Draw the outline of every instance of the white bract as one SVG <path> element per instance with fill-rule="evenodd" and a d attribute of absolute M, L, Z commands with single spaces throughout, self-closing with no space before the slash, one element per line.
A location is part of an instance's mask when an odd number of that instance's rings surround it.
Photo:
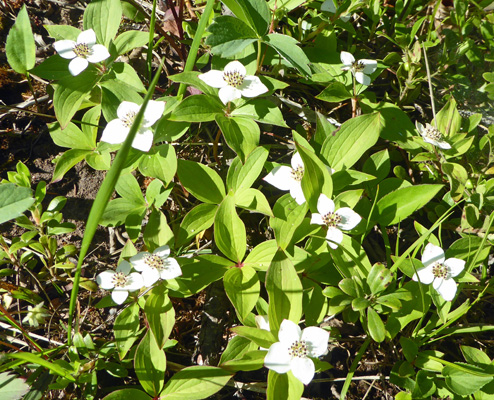
<path fill-rule="evenodd" d="M 166 245 L 158 248 L 152 253 L 146 252 L 141 252 L 130 258 L 130 261 L 136 270 L 141 272 L 145 287 L 151 287 L 154 283 L 160 279 L 166 280 L 167 279 L 173 279 L 182 275 L 182 271 L 177 261 L 173 258 L 168 257 L 170 254 L 170 247 Z"/>
<path fill-rule="evenodd" d="M 268 89 L 260 80 L 257 76 L 250 75 L 246 75 L 246 68 L 238 61 L 232 61 L 226 65 L 223 71 L 217 70 L 212 70 L 197 76 L 209 86 L 220 89 L 218 94 L 221 100 L 225 105 L 229 102 L 241 98 L 242 96 L 250 98 L 255 97 L 268 91 Z"/>
<path fill-rule="evenodd" d="M 465 266 L 465 261 L 455 258 L 451 258 L 445 259 L 445 253 L 441 248 L 431 243 L 428 243 L 422 255 L 422 261 L 424 268 L 417 271 L 412 278 L 415 281 L 420 281 L 421 283 L 428 284 L 432 283 L 434 289 L 447 301 L 451 301 L 456 296 L 457 286 L 453 278 L 461 273 Z"/>
<path fill-rule="evenodd" d="M 34 306 L 28 306 L 28 311 L 26 316 L 22 320 L 23 324 L 24 323 L 28 322 L 31 327 L 38 328 L 41 323 L 42 325 L 45 321 L 45 318 L 50 316 L 47 309 L 43 308 L 44 302 L 42 302 Z"/>
<path fill-rule="evenodd" d="M 118 106 L 117 113 L 118 118 L 109 122 L 105 128 L 102 135 L 101 140 L 108 143 L 113 144 L 123 143 L 128 135 L 130 129 L 141 106 L 135 103 L 124 101 Z M 142 123 L 132 143 L 132 147 L 145 152 L 149 151 L 153 143 L 153 131 L 149 128 L 162 116 L 166 102 L 150 100 L 144 112 Z"/>
<path fill-rule="evenodd" d="M 302 331 L 298 325 L 291 321 L 285 319 L 281 324 L 278 335 L 279 341 L 271 345 L 265 358 L 264 365 L 268 368 L 280 374 L 286 373 L 291 370 L 294 376 L 306 385 L 310 383 L 315 373 L 315 367 L 313 361 L 308 357 L 318 357 L 327 354 L 328 348 L 329 332 L 317 327 L 307 327 Z"/>
<path fill-rule="evenodd" d="M 352 54 L 344 51 L 342 51 L 340 56 L 341 61 L 344 65 L 341 70 L 350 70 L 355 77 L 358 82 L 364 85 L 370 85 L 371 81 L 369 75 L 376 71 L 377 67 L 377 61 L 368 59 L 356 60 Z"/>
<path fill-rule="evenodd" d="M 87 68 L 89 62 L 94 63 L 98 63 L 110 57 L 110 54 L 105 46 L 100 44 L 96 44 L 96 35 L 92 28 L 80 33 L 78 36 L 77 41 L 67 40 L 56 41 L 54 44 L 55 49 L 62 58 L 73 60 L 69 64 L 69 71 L 74 77 Z"/>
<path fill-rule="evenodd" d="M 291 195 L 299 205 L 306 202 L 302 189 L 301 183 L 304 173 L 304 165 L 301 157 L 299 153 L 294 153 L 291 159 L 291 167 L 285 166 L 277 166 L 266 176 L 262 179 L 279 189 L 285 191 L 289 190 Z"/>
<path fill-rule="evenodd" d="M 126 261 L 122 261 L 115 270 L 117 271 L 108 270 L 101 273 L 96 277 L 96 281 L 101 288 L 107 290 L 113 290 L 111 296 L 114 302 L 118 304 L 122 304 L 127 299 L 129 292 L 135 291 L 141 289 L 144 285 L 143 279 L 140 273 L 134 272 L 130 273 L 131 269 L 131 264 Z"/>
<path fill-rule="evenodd" d="M 311 220 L 311 224 L 317 224 L 326 226 L 328 229 L 326 236 L 329 245 L 332 249 L 336 249 L 343 239 L 343 234 L 342 230 L 350 230 L 357 226 L 361 219 L 361 217 L 349 207 L 343 207 L 335 211 L 335 203 L 325 195 L 321 194 L 318 199 L 317 206 L 317 210 L 319 213 L 312 214 Z"/>
<path fill-rule="evenodd" d="M 416 127 L 422 137 L 424 141 L 445 150 L 451 149 L 451 145 L 443 140 L 443 136 L 439 130 L 428 123 L 427 122 L 425 126 L 418 122 L 416 122 Z"/>

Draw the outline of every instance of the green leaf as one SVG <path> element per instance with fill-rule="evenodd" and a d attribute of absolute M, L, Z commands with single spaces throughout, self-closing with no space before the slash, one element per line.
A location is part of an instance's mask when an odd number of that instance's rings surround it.
<path fill-rule="evenodd" d="M 288 128 L 283 118 L 283 116 L 279 108 L 273 103 L 271 101 L 264 98 L 255 98 L 247 101 L 245 104 L 231 112 L 231 116 L 237 116 L 253 119 L 262 123 L 275 125 Z"/>
<path fill-rule="evenodd" d="M 446 162 L 442 164 L 442 168 L 443 172 L 447 175 L 450 185 L 451 190 L 450 192 L 451 198 L 455 201 L 459 201 L 463 197 L 466 183 L 469 177 L 468 173 L 464 167 L 459 164 Z"/>
<path fill-rule="evenodd" d="M 267 400 L 277 400 L 281 399 L 286 400 L 299 400 L 302 396 L 304 390 L 304 386 L 302 382 L 293 376 L 291 371 L 285 374 L 279 374 L 272 370 L 269 370 L 267 384 L 268 382 L 267 393 Z"/>
<path fill-rule="evenodd" d="M 123 389 L 115 391 L 108 395 L 103 398 L 103 400 L 151 400 L 152 398 L 142 391 L 135 389 L 129 388 L 127 389 Z"/>
<path fill-rule="evenodd" d="M 278 341 L 276 337 L 269 331 L 257 328 L 245 326 L 237 326 L 231 328 L 231 331 L 243 337 L 248 339 L 253 342 L 258 346 L 268 348 L 274 343 Z"/>
<path fill-rule="evenodd" d="M 139 171 L 145 176 L 157 178 L 164 182 L 167 186 L 172 181 L 177 170 L 177 157 L 173 146 L 166 144 L 153 147 L 150 151 L 141 158 L 139 165 Z"/>
<path fill-rule="evenodd" d="M 338 103 L 348 99 L 352 97 L 352 95 L 343 83 L 335 81 L 336 82 L 332 82 L 318 95 L 315 97 L 324 101 L 334 103 Z"/>
<path fill-rule="evenodd" d="M 48 31 L 49 35 L 56 40 L 71 40 L 76 41 L 78 36 L 81 32 L 81 30 L 77 28 L 70 25 L 42 25 Z"/>
<path fill-rule="evenodd" d="M 148 248 L 156 248 L 162 246 L 166 244 L 171 245 L 173 242 L 173 233 L 167 223 L 166 217 L 161 210 L 154 209 L 149 216 L 148 222 L 144 231 L 143 238 L 144 242 Z"/>
<path fill-rule="evenodd" d="M 235 203 L 237 207 L 239 207 L 264 214 L 269 216 L 273 216 L 271 209 L 267 200 L 263 193 L 256 189 L 250 188 L 245 189 L 241 189 L 235 193 Z"/>
<path fill-rule="evenodd" d="M 57 182 L 61 180 L 67 171 L 84 159 L 88 155 L 93 151 L 89 150 L 71 149 L 62 154 L 61 156 L 56 159 L 56 163 L 52 179 L 52 182 Z"/>
<path fill-rule="evenodd" d="M 134 366 L 139 382 L 147 393 L 154 397 L 158 396 L 162 388 L 163 388 L 166 368 L 166 356 L 164 350 L 161 350 L 153 336 L 152 332 L 149 329 L 137 347 L 134 359 Z"/>
<path fill-rule="evenodd" d="M 14 24 L 10 30 L 5 45 L 5 49 L 8 63 L 9 63 L 13 70 L 20 74 L 26 74 L 26 72 L 34 67 L 36 58 L 36 48 L 29 18 L 26 7 L 24 4 L 17 16 Z"/>
<path fill-rule="evenodd" d="M 19 400 L 29 391 L 30 387 L 24 379 L 16 377 L 15 375 L 10 375 L 9 372 L 0 373 L 0 386 L 2 393 L 2 398 L 5 400 Z"/>
<path fill-rule="evenodd" d="M 227 370 L 235 372 L 238 371 L 251 371 L 261 369 L 264 365 L 264 359 L 266 355 L 266 352 L 261 350 L 255 350 L 247 353 L 240 358 L 235 359 L 224 362 L 221 367 Z"/>
<path fill-rule="evenodd" d="M 121 55 L 126 53 L 132 50 L 143 46 L 149 43 L 149 32 L 138 31 L 134 30 L 130 30 L 124 32 L 117 36 L 113 42 L 116 50 L 116 55 Z"/>
<path fill-rule="evenodd" d="M 160 395 L 160 399 L 165 400 L 197 400 L 209 397 L 221 390 L 231 378 L 232 374 L 220 368 L 205 366 L 193 366 L 184 369 L 175 374 L 167 383 Z"/>
<path fill-rule="evenodd" d="M 212 169 L 199 163 L 180 159 L 178 162 L 178 168 L 177 172 L 180 180 L 184 187 L 198 199 L 207 203 L 217 204 L 221 203 L 226 194 L 223 182 L 218 174 Z"/>
<path fill-rule="evenodd" d="M 173 82 L 186 84 L 189 86 L 195 87 L 200 90 L 205 94 L 216 95 L 216 90 L 197 77 L 202 73 L 196 71 L 188 71 L 180 73 L 167 77 Z"/>
<path fill-rule="evenodd" d="M 56 84 L 53 85 L 55 89 L 53 97 L 53 102 L 55 110 L 55 114 L 62 130 L 66 128 L 70 122 L 72 118 L 100 78 L 94 71 L 87 70 L 76 76 L 72 76 L 62 79 Z"/>
<path fill-rule="evenodd" d="M 436 118 L 438 130 L 447 138 L 454 136 L 458 133 L 461 127 L 461 121 L 462 119 L 457 109 L 457 104 L 455 98 L 451 97 L 441 110 L 437 114 Z"/>
<path fill-rule="evenodd" d="M 385 337 L 385 328 L 381 318 L 373 308 L 369 307 L 367 310 L 367 327 L 370 335 L 374 341 L 379 342 L 384 341 Z"/>
<path fill-rule="evenodd" d="M 32 205 L 35 200 L 32 195 L 32 190 L 26 187 L 19 187 L 12 183 L 2 183 L 0 186 L 0 224 L 2 223 L 18 217 Z"/>
<path fill-rule="evenodd" d="M 218 365 L 222 367 L 225 362 L 242 358 L 242 356 L 251 351 L 257 350 L 259 346 L 247 338 L 237 335 L 231 338 L 222 354 Z"/>
<path fill-rule="evenodd" d="M 269 298 L 269 318 L 270 328 L 272 332 L 277 332 L 283 319 L 288 319 L 298 324 L 302 315 L 303 293 L 303 289 L 302 284 L 292 263 L 283 250 L 279 249 L 275 255 L 266 273 L 266 281 L 265 285 Z"/>
<path fill-rule="evenodd" d="M 57 146 L 75 149 L 92 150 L 96 147 L 96 143 L 92 141 L 92 137 L 89 137 L 82 132 L 76 125 L 70 122 L 66 128 L 62 130 L 59 123 L 55 121 L 55 123 L 48 124 L 49 131 L 53 141 Z"/>
<path fill-rule="evenodd" d="M 304 76 L 309 78 L 312 74 L 309 65 L 311 63 L 301 48 L 297 46 L 298 41 L 290 36 L 274 33 L 263 37 L 263 41 L 277 52 Z"/>
<path fill-rule="evenodd" d="M 404 336 L 403 335 L 400 339 L 400 344 L 402 348 L 403 353 L 405 357 L 408 362 L 413 363 L 418 353 L 419 348 L 417 343 L 411 339 L 408 338 Z"/>
<path fill-rule="evenodd" d="M 175 311 L 171 302 L 167 294 L 162 285 L 155 287 L 149 294 L 145 304 L 144 309 L 149 325 L 159 349 L 163 348 L 172 330 L 175 323 Z"/>
<path fill-rule="evenodd" d="M 137 333 L 139 329 L 139 307 L 137 303 L 133 303 L 128 307 L 124 308 L 115 320 L 114 326 L 113 331 L 114 329 L 115 341 L 120 359 L 123 359 L 134 343 L 138 339 Z"/>
<path fill-rule="evenodd" d="M 214 231 L 215 243 L 223 254 L 229 258 L 239 263 L 241 262 L 245 254 L 246 248 L 246 233 L 245 226 L 241 219 L 238 216 L 235 209 L 235 198 L 233 193 L 231 193 L 223 199 L 216 213 L 214 225 Z"/>
<path fill-rule="evenodd" d="M 181 101 L 173 110 L 169 118 L 171 121 L 204 122 L 213 121 L 217 114 L 223 114 L 223 105 L 219 100 L 219 99 L 210 95 L 203 94 L 201 95 L 196 95 L 190 96 Z"/>
<path fill-rule="evenodd" d="M 102 97 L 101 102 L 102 111 L 104 118 L 108 121 L 118 118 L 117 113 L 118 108 L 123 101 L 133 102 L 137 104 L 142 104 L 142 98 L 134 87 L 123 82 L 112 79 L 101 82 Z"/>
<path fill-rule="evenodd" d="M 214 221 L 214 219 L 218 206 L 215 204 L 202 203 L 190 210 L 181 222 L 179 230 L 176 236 L 176 248 L 185 245 L 191 239 L 205 230 L 211 227 Z"/>
<path fill-rule="evenodd" d="M 87 6 L 83 18 L 83 22 L 84 30 L 92 29 L 95 31 L 98 42 L 104 45 L 108 48 L 111 40 L 114 38 L 117 33 L 121 22 L 122 14 L 122 8 L 120 0 L 92 0 Z"/>
<path fill-rule="evenodd" d="M 46 59 L 40 64 L 30 70 L 30 74 L 49 80 L 59 80 L 65 78 L 72 77 L 68 67 L 70 60 L 64 59 L 57 54 L 53 55 L 53 56 Z"/>
<path fill-rule="evenodd" d="M 494 378 L 485 373 L 485 369 L 471 365 L 462 363 L 455 363 L 450 365 L 445 366 L 442 371 L 442 375 L 444 376 L 447 387 L 455 393 L 461 396 L 468 396 L 479 390 L 488 383 L 493 381 Z"/>
<path fill-rule="evenodd" d="M 374 211 L 371 217 L 371 221 L 376 221 L 382 226 L 387 226 L 395 224 L 408 217 L 417 210 L 425 206 L 441 189 L 443 185 L 428 185 L 424 184 L 400 188 L 394 191 L 381 198 L 377 203 Z"/>
<path fill-rule="evenodd" d="M 380 293 L 384 291 L 389 285 L 393 280 L 393 274 L 383 264 L 379 263 L 375 263 L 370 270 L 366 281 L 370 288 L 372 294 L 375 295 Z"/>
<path fill-rule="evenodd" d="M 244 163 L 247 157 L 252 151 L 258 147 L 260 138 L 260 130 L 258 125 L 251 119 L 236 117 L 226 117 L 218 113 L 215 118 L 215 119 L 222 132 L 226 142 L 231 147 Z"/>
<path fill-rule="evenodd" d="M 464 345 L 460 345 L 460 348 L 465 359 L 468 363 L 477 364 L 491 364 L 491 360 L 487 354 L 483 351 L 479 349 L 469 346 Z"/>
<path fill-rule="evenodd" d="M 51 372 L 62 377 L 66 379 L 70 382 L 74 382 L 77 380 L 69 373 L 71 372 L 59 364 L 53 363 L 33 353 L 21 352 L 15 353 L 9 353 L 5 355 L 10 358 L 23 361 L 25 363 L 31 363 L 39 365 L 46 368 Z"/>
<path fill-rule="evenodd" d="M 240 52 L 250 44 L 258 40 L 256 33 L 245 23 L 240 19 L 230 16 L 219 16 L 214 19 L 213 23 L 209 26 L 207 30 L 210 34 L 206 40 L 206 44 L 212 47 L 213 53 L 225 57 L 230 57 Z"/>
<path fill-rule="evenodd" d="M 236 310 L 241 321 L 245 320 L 256 304 L 259 297 L 260 289 L 260 282 L 256 271 L 252 268 L 248 266 L 242 266 L 244 267 L 230 269 L 224 276 L 223 281 L 226 293 Z"/>
<path fill-rule="evenodd" d="M 353 166 L 362 156 L 366 151 L 376 143 L 379 137 L 380 127 L 380 119 L 381 117 L 379 113 L 374 113 L 353 118 L 347 121 L 332 135 L 328 136 L 323 145 L 321 151 L 321 156 L 326 160 L 328 165 L 336 170 L 347 169 Z"/>
<path fill-rule="evenodd" d="M 250 188 L 258 177 L 262 170 L 269 154 L 269 151 L 265 148 L 260 146 L 250 153 L 244 164 L 243 165 L 239 158 L 234 159 L 228 170 L 227 181 L 227 186 L 229 190 L 231 189 L 235 191 L 242 189 Z"/>
<path fill-rule="evenodd" d="M 112 71 L 114 74 L 116 79 L 129 85 L 136 89 L 140 93 L 145 93 L 146 90 L 143 84 L 134 68 L 129 64 L 121 62 L 115 62 L 112 66 Z"/>
<path fill-rule="evenodd" d="M 264 35 L 267 31 L 270 23 L 271 13 L 266 2 L 254 0 L 226 0 L 222 2 L 239 18 L 255 30 L 259 36 Z"/>
<path fill-rule="evenodd" d="M 299 206 L 290 194 L 286 194 L 279 199 L 274 205 L 273 210 L 274 217 L 270 217 L 270 226 L 273 228 L 278 246 L 283 249 L 286 249 L 291 242 L 295 232 L 302 222 L 307 212 L 308 207 L 307 202 Z"/>

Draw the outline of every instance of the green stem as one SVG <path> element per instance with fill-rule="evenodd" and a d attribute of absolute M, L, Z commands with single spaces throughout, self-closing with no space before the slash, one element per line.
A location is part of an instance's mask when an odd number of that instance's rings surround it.
<path fill-rule="evenodd" d="M 151 80 L 152 72 L 152 58 L 153 56 L 152 52 L 153 48 L 154 36 L 156 20 L 156 0 L 153 0 L 153 5 L 152 12 L 150 18 L 149 37 L 147 53 L 147 60 L 148 74 L 149 80 Z"/>
<path fill-rule="evenodd" d="M 371 337 L 367 337 L 365 341 L 360 348 L 354 360 L 353 361 L 349 371 L 347 375 L 340 395 L 340 399 L 343 400 L 346 398 L 346 395 L 350 385 L 356 369 L 357 369 L 358 365 L 366 350 L 371 341 Z"/>
<path fill-rule="evenodd" d="M 207 4 L 199 22 L 187 59 L 184 69 L 184 72 L 192 71 L 197 57 L 197 53 L 207 24 L 215 3 L 215 0 L 207 0 Z M 181 83 L 178 90 L 177 96 L 179 101 L 184 94 L 187 86 L 183 83 Z"/>
<path fill-rule="evenodd" d="M 82 242 L 71 294 L 69 309 L 69 316 L 67 333 L 69 347 L 72 342 L 72 327 L 80 281 L 82 265 L 101 218 L 113 192 L 117 181 L 127 159 L 128 154 L 135 136 L 141 124 L 146 107 L 153 94 L 163 66 L 163 60 L 160 65 L 151 83 L 142 105 L 134 120 L 127 137 L 118 153 L 99 190 L 90 211 L 84 236 Z"/>

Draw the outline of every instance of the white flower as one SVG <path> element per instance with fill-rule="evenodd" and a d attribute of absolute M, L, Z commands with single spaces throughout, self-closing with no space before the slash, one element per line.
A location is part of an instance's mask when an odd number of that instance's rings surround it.
<path fill-rule="evenodd" d="M 257 76 L 250 75 L 246 75 L 246 68 L 238 61 L 232 61 L 226 65 L 223 71 L 217 70 L 212 70 L 198 76 L 200 79 L 210 86 L 220 89 L 218 94 L 221 100 L 225 105 L 229 102 L 238 99 L 242 96 L 250 98 L 255 97 L 268 91 L 268 89 L 260 80 Z"/>
<path fill-rule="evenodd" d="M 256 315 L 255 317 L 255 321 L 256 325 L 258 328 L 263 330 L 270 331 L 270 329 L 269 320 L 267 315 Z"/>
<path fill-rule="evenodd" d="M 28 322 L 31 327 L 38 328 L 41 323 L 42 325 L 45 321 L 45 318 L 50 316 L 47 309 L 43 308 L 44 302 L 42 302 L 34 306 L 28 306 L 28 311 L 26 316 L 22 320 L 23 324 L 24 323 Z"/>
<path fill-rule="evenodd" d="M 460 274 L 465 266 L 465 261 L 455 258 L 450 258 L 446 260 L 444 251 L 439 247 L 429 242 L 422 255 L 422 261 L 424 268 L 417 271 L 412 278 L 415 281 L 419 281 L 424 284 L 428 284 L 432 283 L 434 289 L 442 296 L 445 301 L 452 301 L 456 294 L 457 288 L 456 282 L 452 278 Z"/>
<path fill-rule="evenodd" d="M 80 33 L 78 36 L 77 41 L 67 40 L 56 41 L 54 44 L 55 49 L 61 57 L 72 60 L 69 64 L 69 71 L 74 77 L 87 68 L 89 62 L 94 63 L 100 62 L 110 57 L 110 54 L 104 45 L 96 44 L 96 35 L 92 28 Z"/>
<path fill-rule="evenodd" d="M 160 279 L 166 280 L 175 278 L 182 275 L 182 271 L 177 261 L 173 258 L 168 257 L 170 253 L 170 248 L 166 245 L 158 248 L 152 253 L 146 252 L 142 252 L 130 258 L 130 261 L 136 270 L 141 272 L 145 287 L 151 287 L 154 283 Z"/>
<path fill-rule="evenodd" d="M 315 373 L 315 367 L 313 361 L 308 357 L 318 357 L 327 354 L 329 336 L 329 332 L 317 327 L 307 327 L 302 332 L 298 325 L 291 321 L 285 319 L 281 324 L 278 335 L 279 341 L 271 345 L 265 358 L 264 364 L 267 368 L 271 369 L 280 374 L 286 373 L 291 370 L 294 376 L 306 385 L 310 383 Z"/>
<path fill-rule="evenodd" d="M 426 123 L 425 127 L 420 123 L 416 121 L 416 127 L 422 137 L 424 141 L 445 150 L 451 149 L 451 145 L 445 141 L 444 141 L 441 133 L 439 130 L 428 123 Z"/>
<path fill-rule="evenodd" d="M 105 128 L 100 140 L 111 144 L 118 144 L 124 142 L 128 134 L 136 116 L 142 106 L 124 100 L 119 106 L 117 110 L 117 114 L 118 118 L 109 122 Z M 144 112 L 142 123 L 132 143 L 132 147 L 145 152 L 149 151 L 153 143 L 153 131 L 149 128 L 162 116 L 166 102 L 150 100 Z"/>
<path fill-rule="evenodd" d="M 276 167 L 266 176 L 262 179 L 279 189 L 285 191 L 289 190 L 291 195 L 299 205 L 306 202 L 302 189 L 301 183 L 304 173 L 304 165 L 301 157 L 299 153 L 294 153 L 291 159 L 291 167 L 285 166 L 280 166 Z"/>
<path fill-rule="evenodd" d="M 113 289 L 111 296 L 114 302 L 121 305 L 127 298 L 129 292 L 141 289 L 144 285 L 143 279 L 140 273 L 134 272 L 130 273 L 131 269 L 130 263 L 126 261 L 122 261 L 115 270 L 117 271 L 109 270 L 105 271 L 99 274 L 96 278 L 98 285 L 103 289 L 109 290 Z"/>
<path fill-rule="evenodd" d="M 356 61 L 352 54 L 344 51 L 342 51 L 340 55 L 341 61 L 344 65 L 341 70 L 350 70 L 355 77 L 358 82 L 364 85 L 370 85 L 371 81 L 370 77 L 366 75 L 371 74 L 376 71 L 377 67 L 377 61 L 373 60 L 364 59 Z"/>
<path fill-rule="evenodd" d="M 317 204 L 317 209 L 319 213 L 312 214 L 311 220 L 311 224 L 325 225 L 328 229 L 326 236 L 329 245 L 332 249 L 336 249 L 343 239 L 343 232 L 340 230 L 351 230 L 361 221 L 361 217 L 358 214 L 348 207 L 343 207 L 335 211 L 335 206 L 334 202 L 322 193 L 319 197 Z"/>

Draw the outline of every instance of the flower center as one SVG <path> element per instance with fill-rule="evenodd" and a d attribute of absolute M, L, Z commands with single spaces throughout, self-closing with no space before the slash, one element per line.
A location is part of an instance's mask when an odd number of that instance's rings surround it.
<path fill-rule="evenodd" d="M 299 165 L 296 169 L 292 169 L 291 174 L 292 178 L 296 181 L 301 181 L 304 175 L 304 167 Z"/>
<path fill-rule="evenodd" d="M 87 58 L 91 53 L 91 51 L 88 45 L 84 43 L 79 43 L 81 44 L 76 44 L 73 50 L 77 57 L 83 58 Z"/>
<path fill-rule="evenodd" d="M 113 275 L 112 281 L 115 287 L 124 287 L 127 283 L 129 279 L 129 277 L 122 272 L 118 272 Z"/>
<path fill-rule="evenodd" d="M 156 255 L 152 254 L 145 257 L 144 262 L 149 266 L 155 268 L 159 271 L 165 269 L 166 265 L 165 261 L 160 257 Z"/>
<path fill-rule="evenodd" d="M 446 279 L 448 274 L 448 269 L 444 264 L 436 262 L 433 266 L 432 268 L 432 272 L 434 276 L 433 277 Z"/>
<path fill-rule="evenodd" d="M 329 213 L 323 216 L 322 217 L 323 222 L 329 227 L 334 227 L 338 226 L 341 222 L 342 219 L 341 216 L 335 213 L 331 212 L 329 212 Z"/>
<path fill-rule="evenodd" d="M 299 340 L 301 341 L 297 341 L 293 342 L 288 351 L 290 356 L 300 358 L 307 357 L 308 353 L 308 348 L 306 342 L 303 340 Z"/>
<path fill-rule="evenodd" d="M 125 116 L 122 121 L 123 124 L 126 128 L 130 128 L 132 125 L 134 121 L 136 116 L 136 112 L 132 111 L 129 111 Z"/>
<path fill-rule="evenodd" d="M 354 61 L 352 65 L 352 70 L 354 73 L 358 72 L 362 72 L 364 70 L 365 66 L 365 64 L 361 61 Z"/>
<path fill-rule="evenodd" d="M 241 86 L 244 80 L 244 76 L 238 72 L 236 71 L 227 71 L 229 72 L 224 72 L 223 77 L 224 81 L 230 86 L 237 88 L 237 87 Z"/>
<path fill-rule="evenodd" d="M 427 125 L 423 132 L 423 136 L 424 136 L 432 140 L 439 141 L 442 139 L 442 135 L 440 131 L 436 128 L 430 125 Z"/>

